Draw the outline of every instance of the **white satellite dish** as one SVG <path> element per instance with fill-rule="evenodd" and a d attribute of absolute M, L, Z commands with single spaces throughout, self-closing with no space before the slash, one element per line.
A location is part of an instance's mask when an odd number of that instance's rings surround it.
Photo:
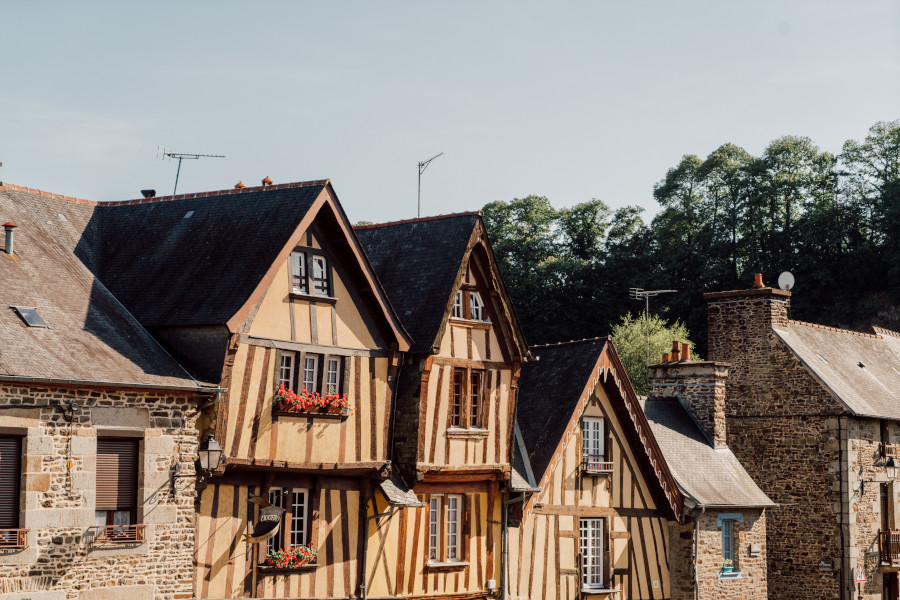
<path fill-rule="evenodd" d="M 778 285 L 781 290 L 790 291 L 795 284 L 795 280 L 793 275 L 790 272 L 786 271 L 780 274 L 778 278 Z"/>

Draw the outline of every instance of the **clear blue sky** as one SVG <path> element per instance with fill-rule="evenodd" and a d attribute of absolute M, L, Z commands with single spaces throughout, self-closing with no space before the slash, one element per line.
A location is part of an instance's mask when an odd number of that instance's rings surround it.
<path fill-rule="evenodd" d="M 444 151 L 423 176 L 423 214 L 477 209 L 489 201 L 544 194 L 559 208 L 597 197 L 616 207 L 634 203 L 656 212 L 651 189 L 685 153 L 705 155 L 727 141 L 758 155 L 770 140 L 785 134 L 808 135 L 823 149 L 838 153 L 845 139 L 863 137 L 874 121 L 900 119 L 900 1 L 612 2 L 589 2 L 302 2 L 4 2 L 1 6 L 0 180 L 95 200 L 134 199 L 144 187 L 171 194 L 177 165 L 156 160 L 157 145 L 178 151 L 225 154 L 227 158 L 185 162 L 178 192 L 231 188 L 239 179 L 252 186 L 268 175 L 278 182 L 331 178 L 352 220 L 384 221 L 415 216 L 417 162 Z"/>

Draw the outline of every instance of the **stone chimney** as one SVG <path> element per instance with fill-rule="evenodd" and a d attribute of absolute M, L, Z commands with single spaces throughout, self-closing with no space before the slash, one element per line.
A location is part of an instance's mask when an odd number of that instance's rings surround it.
<path fill-rule="evenodd" d="M 687 343 L 681 347 L 683 359 L 665 361 L 665 358 L 672 358 L 672 353 L 664 354 L 664 362 L 650 367 L 650 395 L 660 397 L 675 397 L 679 399 L 715 447 L 727 447 L 727 439 L 725 409 L 726 399 L 726 381 L 730 364 L 711 361 L 691 361 Z"/>

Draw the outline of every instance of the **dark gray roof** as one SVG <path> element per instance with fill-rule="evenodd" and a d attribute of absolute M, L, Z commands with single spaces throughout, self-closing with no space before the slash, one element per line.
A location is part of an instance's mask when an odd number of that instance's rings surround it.
<path fill-rule="evenodd" d="M 715 506 L 762 507 L 775 505 L 760 489 L 728 447 L 715 449 L 677 398 L 650 397 L 644 401 L 644 410 L 654 435 L 662 451 L 669 468 L 683 492 L 701 505 Z"/>
<path fill-rule="evenodd" d="M 73 245 L 93 213 L 93 205 L 19 190 L 9 185 L 0 187 L 0 222 L 12 221 L 18 226 L 15 231 L 15 260 L 0 251 L 0 377 L 81 382 L 107 382 L 152 387 L 181 387 L 195 389 L 200 387 L 154 339 L 72 252 Z M 10 306 L 36 307 L 48 328 L 28 327 Z"/>
<path fill-rule="evenodd" d="M 775 333 L 799 358 L 814 375 L 856 415 L 881 418 L 900 419 L 900 334 L 886 330 L 876 328 L 877 334 L 865 334 L 795 321 L 791 321 L 774 329 Z"/>
<path fill-rule="evenodd" d="M 531 351 L 536 359 L 522 365 L 517 410 L 518 422 L 536 480 L 540 481 L 567 426 L 585 385 L 589 379 L 607 342 L 607 337 L 545 346 L 532 346 Z"/>
<path fill-rule="evenodd" d="M 197 194 L 140 202 L 99 204 L 76 251 L 78 256 L 100 254 L 93 267 L 110 290 L 145 326 L 152 327 L 224 324 L 235 315 L 255 290 L 316 199 L 327 184 L 326 180 L 265 188 L 246 189 L 240 193 L 229 191 Z"/>
<path fill-rule="evenodd" d="M 422 507 L 426 505 L 423 502 L 419 501 L 415 494 L 406 484 L 400 475 L 394 474 L 388 479 L 381 482 L 380 487 L 386 498 L 391 506 L 410 507 Z"/>
<path fill-rule="evenodd" d="M 378 225 L 356 227 L 355 232 L 363 247 L 396 312 L 414 341 L 411 351 L 418 353 L 431 353 L 439 333 L 444 314 L 450 302 L 454 284 L 475 226 L 480 216 L 476 213 L 463 213 Z"/>

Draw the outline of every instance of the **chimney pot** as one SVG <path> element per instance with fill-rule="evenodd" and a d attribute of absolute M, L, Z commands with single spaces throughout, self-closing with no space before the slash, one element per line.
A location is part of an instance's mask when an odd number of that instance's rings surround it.
<path fill-rule="evenodd" d="M 144 189 L 140 191 L 142 192 L 141 193 L 144 198 L 152 198 L 156 196 L 156 190 L 154 189 Z"/>
<path fill-rule="evenodd" d="M 683 361 L 691 361 L 690 347 L 689 343 L 684 342 L 682 345 L 681 357 Z"/>
<path fill-rule="evenodd" d="M 12 256 L 14 253 L 14 230 L 17 226 L 13 222 L 8 222 L 4 224 L 5 234 L 5 244 L 4 249 L 6 253 Z"/>
<path fill-rule="evenodd" d="M 234 188 L 239 190 L 247 187 L 246 186 L 242 181 L 239 181 L 234 187 Z"/>
<path fill-rule="evenodd" d="M 273 185 L 273 180 L 268 176 L 266 176 L 261 182 L 264 187 Z"/>
<path fill-rule="evenodd" d="M 762 277 L 762 273 L 756 273 L 754 276 L 754 288 L 761 288 L 765 287 L 763 283 Z"/>
<path fill-rule="evenodd" d="M 672 343 L 672 350 L 671 357 L 672 361 L 680 361 L 680 344 L 678 340 L 674 340 Z"/>

